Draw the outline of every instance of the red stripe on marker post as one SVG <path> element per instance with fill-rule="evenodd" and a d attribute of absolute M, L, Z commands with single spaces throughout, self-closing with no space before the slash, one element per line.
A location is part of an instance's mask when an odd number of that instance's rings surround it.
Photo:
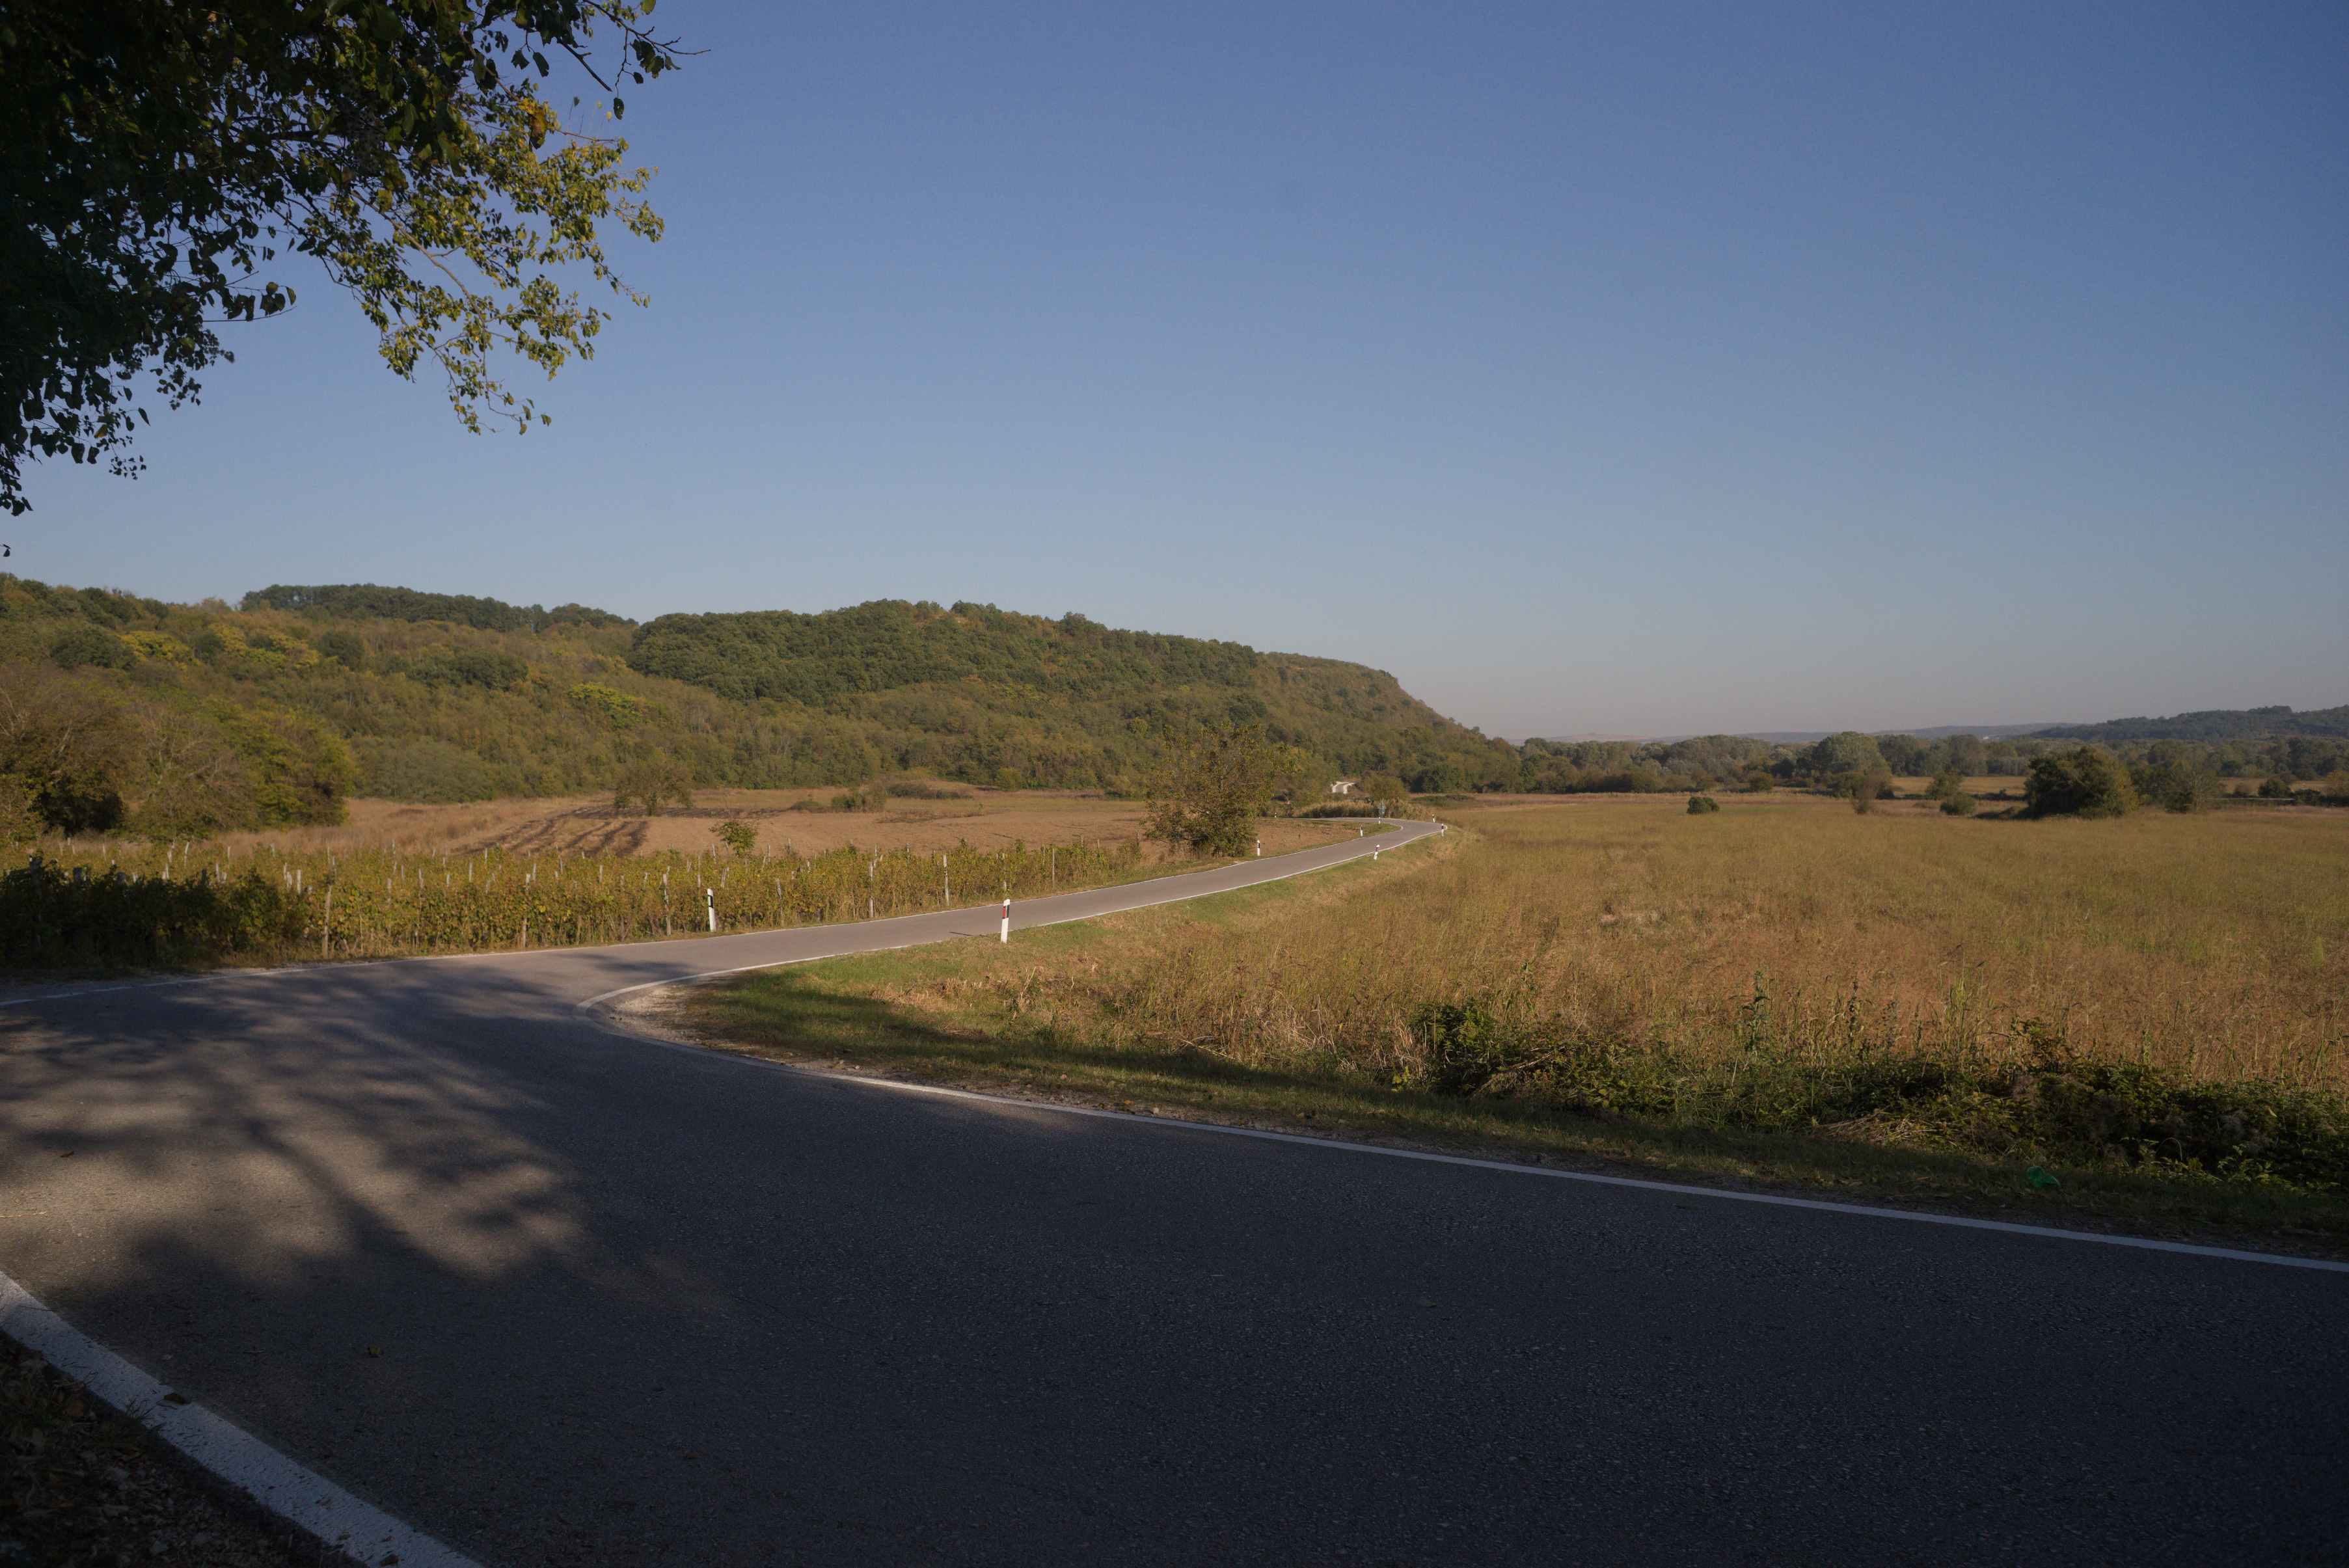
<path fill-rule="evenodd" d="M 1008 944 L 1010 923 L 1011 901 L 1007 897 L 1002 907 L 999 941 Z"/>

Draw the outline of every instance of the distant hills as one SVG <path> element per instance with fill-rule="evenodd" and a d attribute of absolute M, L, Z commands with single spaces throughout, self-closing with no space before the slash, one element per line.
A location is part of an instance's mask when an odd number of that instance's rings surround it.
<path fill-rule="evenodd" d="M 2282 705 L 2242 710 L 2205 710 L 2160 718 L 2131 717 L 2090 724 L 2049 723 L 1957 725 L 1871 731 L 1872 736 L 1909 735 L 1928 741 L 1968 734 L 1984 739 L 2039 738 L 2076 740 L 2107 745 L 2168 739 L 2190 740 L 2205 744 L 2297 736 L 2349 738 L 2349 706 L 2299 712 Z M 1785 745 L 1815 744 L 1834 731 L 1739 732 L 1743 738 Z M 1667 745 L 1696 738 L 1692 735 L 1638 737 L 1593 734 L 1541 738 L 1557 743 L 1634 739 Z"/>
<path fill-rule="evenodd" d="M 2129 741 L 2187 740 L 2206 744 L 2282 737 L 2349 738 L 2349 705 L 2297 713 L 2286 705 L 2243 710 L 2203 710 L 2160 718 L 2137 717 L 2116 719 L 2092 725 L 2054 726 L 2029 732 L 2037 737 L 2110 744 Z"/>

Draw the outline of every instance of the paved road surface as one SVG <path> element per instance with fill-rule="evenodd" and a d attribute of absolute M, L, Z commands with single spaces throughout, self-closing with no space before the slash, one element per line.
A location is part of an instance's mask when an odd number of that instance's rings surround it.
<path fill-rule="evenodd" d="M 315 969 L 66 997 L 0 1009 L 0 1267 L 105 1343 L 394 1513 L 491 1564 L 2342 1563 L 2349 1548 L 2349 1275 L 1603 1187 L 864 1086 L 619 1037 L 576 1013 L 584 996 L 682 974 L 993 926 L 986 909 L 871 926 L 576 952 Z"/>

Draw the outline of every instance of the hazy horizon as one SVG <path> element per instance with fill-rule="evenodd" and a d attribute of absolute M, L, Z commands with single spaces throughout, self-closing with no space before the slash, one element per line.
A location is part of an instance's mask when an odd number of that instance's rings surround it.
<path fill-rule="evenodd" d="M 523 438 L 464 435 L 434 385 L 393 378 L 350 302 L 289 263 L 302 302 L 287 319 L 234 329 L 200 407 L 155 416 L 138 482 L 58 462 L 29 470 L 35 512 L 5 529 L 18 574 L 188 601 L 282 583 L 372 582 L 630 614 L 957 599 L 1363 662 L 1487 734 L 1883 730 L 1928 714 L 2122 716 L 2338 700 L 2349 635 L 2349 334 L 2341 267 L 2349 247 L 2349 13 L 2313 4 L 2240 7 L 1206 7 L 1127 15 L 1079 7 L 792 9 L 709 3 L 658 12 L 702 56 L 631 96 L 626 127 L 669 238 L 611 248 L 652 309 L 620 309 L 589 363 L 529 389 L 557 421 Z"/>

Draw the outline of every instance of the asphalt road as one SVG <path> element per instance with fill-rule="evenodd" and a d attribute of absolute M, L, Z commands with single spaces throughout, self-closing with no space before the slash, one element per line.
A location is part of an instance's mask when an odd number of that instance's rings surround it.
<path fill-rule="evenodd" d="M 1630 1190 L 864 1085 L 623 1037 L 577 1010 L 587 996 L 682 975 L 994 928 L 983 909 L 864 926 L 602 949 L 291 971 L 68 995 L 0 1008 L 0 1266 L 82 1329 L 317 1470 L 488 1564 L 2327 1563 L 2349 1558 L 2349 1275 Z M 1098 909 L 1169 892 L 1164 884 L 1081 897 Z"/>

